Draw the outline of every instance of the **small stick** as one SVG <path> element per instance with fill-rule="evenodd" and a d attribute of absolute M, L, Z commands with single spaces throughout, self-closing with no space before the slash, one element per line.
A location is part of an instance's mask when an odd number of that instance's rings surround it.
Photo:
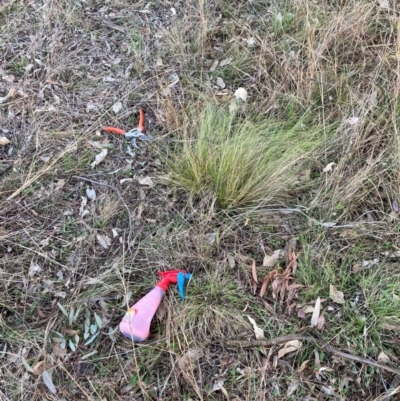
<path fill-rule="evenodd" d="M 78 176 L 72 176 L 72 178 L 73 178 L 84 181 L 91 183 L 96 185 L 105 186 L 119 193 L 119 190 L 115 187 L 105 183 L 103 183 L 89 179 L 84 177 Z"/>
<path fill-rule="evenodd" d="M 307 341 L 313 338 L 312 337 L 293 334 L 289 334 L 271 339 L 251 340 L 247 341 L 235 340 L 229 340 L 225 342 L 226 345 L 231 346 L 242 346 L 243 348 L 258 347 L 256 346 L 272 347 L 279 344 L 285 343 L 289 341 L 298 340 L 302 340 Z"/>
<path fill-rule="evenodd" d="M 329 345 L 325 344 L 322 340 L 314 338 L 310 336 L 296 335 L 284 335 L 286 336 L 277 337 L 273 339 L 243 341 L 237 340 L 228 340 L 225 344 L 229 346 L 242 346 L 243 348 L 247 348 L 260 346 L 269 347 L 295 340 L 301 340 L 306 341 L 313 342 L 320 346 L 324 350 L 338 357 L 362 363 L 382 369 L 388 371 L 397 375 L 400 375 L 400 370 L 377 362 L 371 359 L 366 358 L 358 356 L 343 352 Z"/>

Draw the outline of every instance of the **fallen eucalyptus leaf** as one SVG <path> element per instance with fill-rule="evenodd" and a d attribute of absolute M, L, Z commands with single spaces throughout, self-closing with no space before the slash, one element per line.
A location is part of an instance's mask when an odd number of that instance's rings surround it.
<path fill-rule="evenodd" d="M 389 1 L 387 0 L 378 0 L 379 6 L 384 9 L 390 9 Z"/>
<path fill-rule="evenodd" d="M 96 237 L 99 243 L 104 249 L 108 249 L 109 246 L 111 246 L 111 240 L 108 236 L 104 235 L 96 235 Z"/>
<path fill-rule="evenodd" d="M 33 368 L 33 374 L 37 375 L 37 376 L 43 373 L 45 361 L 43 360 L 36 363 Z"/>
<path fill-rule="evenodd" d="M 336 226 L 336 223 L 334 222 L 323 222 L 325 223 L 321 223 L 322 228 L 323 227 L 330 228 Z"/>
<path fill-rule="evenodd" d="M 323 170 L 323 172 L 328 173 L 332 172 L 334 166 L 338 165 L 337 164 L 333 162 L 329 163 L 328 163 Z"/>
<path fill-rule="evenodd" d="M 154 186 L 154 184 L 151 178 L 149 177 L 140 177 L 139 176 L 138 181 L 140 185 L 149 186 Z"/>
<path fill-rule="evenodd" d="M 100 333 L 100 331 L 99 331 L 93 335 L 89 340 L 84 343 L 84 346 L 91 344 L 97 337 Z"/>
<path fill-rule="evenodd" d="M 13 75 L 6 75 L 2 76 L 2 79 L 10 83 L 13 83 L 15 78 L 15 76 Z"/>
<path fill-rule="evenodd" d="M 87 201 L 88 201 L 87 197 L 83 196 L 81 198 L 81 203 L 79 211 L 79 215 L 82 217 L 90 213 L 89 211 L 85 209 L 86 204 L 87 206 Z"/>
<path fill-rule="evenodd" d="M 42 375 L 42 378 L 44 383 L 51 393 L 56 394 L 57 392 L 57 391 L 52 380 L 52 377 L 50 373 L 46 371 L 44 371 Z"/>
<path fill-rule="evenodd" d="M 205 234 L 206 239 L 209 244 L 211 245 L 215 243 L 216 239 L 217 236 L 215 232 L 213 232 Z"/>
<path fill-rule="evenodd" d="M 89 199 L 94 200 L 96 199 L 96 193 L 94 189 L 88 188 L 86 190 L 86 194 Z"/>
<path fill-rule="evenodd" d="M 213 385 L 212 392 L 219 391 L 223 392 L 223 393 L 228 400 L 229 398 L 229 396 L 226 389 L 225 389 L 223 385 L 224 383 L 224 379 L 220 379 Z"/>
<path fill-rule="evenodd" d="M 7 95 L 3 97 L 0 97 L 0 104 L 5 102 L 6 101 L 16 93 L 16 88 L 14 87 L 12 87 L 9 91 Z"/>
<path fill-rule="evenodd" d="M 302 343 L 298 340 L 293 340 L 284 344 L 283 348 L 281 348 L 278 352 L 278 354 L 277 358 L 279 359 L 285 355 L 296 351 L 302 346 Z"/>
<path fill-rule="evenodd" d="M 314 311 L 314 306 L 310 305 L 306 305 L 302 308 L 305 314 L 313 313 Z"/>
<path fill-rule="evenodd" d="M 64 187 L 65 185 L 65 180 L 63 179 L 59 179 L 56 184 L 57 188 L 60 189 Z"/>
<path fill-rule="evenodd" d="M 92 102 L 88 102 L 86 106 L 86 112 L 88 113 L 93 110 L 98 110 L 98 105 Z"/>
<path fill-rule="evenodd" d="M 93 351 L 85 355 L 83 355 L 80 359 L 81 361 L 86 359 L 98 353 L 98 351 L 96 350 Z"/>
<path fill-rule="evenodd" d="M 31 262 L 28 274 L 29 277 L 33 277 L 36 273 L 40 273 L 42 271 L 42 267 L 36 263 L 35 264 L 32 260 Z"/>
<path fill-rule="evenodd" d="M 69 315 L 64 306 L 58 302 L 57 305 L 61 311 L 64 315 L 65 316 L 68 318 L 69 318 Z"/>
<path fill-rule="evenodd" d="M 320 330 L 322 329 L 325 324 L 326 321 L 324 316 L 323 314 L 319 316 L 317 324 L 317 329 Z"/>
<path fill-rule="evenodd" d="M 76 350 L 76 346 L 72 340 L 70 338 L 69 343 L 69 347 L 74 353 Z"/>
<path fill-rule="evenodd" d="M 122 103 L 120 102 L 115 103 L 112 107 L 112 109 L 116 115 L 120 110 L 121 112 L 122 107 Z"/>
<path fill-rule="evenodd" d="M 217 60 L 215 60 L 211 66 L 209 71 L 211 72 L 215 71 L 215 70 L 218 65 L 219 61 Z"/>
<path fill-rule="evenodd" d="M 353 125 L 357 124 L 360 120 L 360 118 L 358 117 L 351 117 L 349 118 L 348 118 L 345 122 L 351 125 Z"/>
<path fill-rule="evenodd" d="M 220 63 L 220 67 L 223 67 L 230 64 L 232 60 L 232 58 L 227 58 L 223 60 Z"/>
<path fill-rule="evenodd" d="M 272 255 L 266 255 L 264 256 L 263 265 L 265 267 L 274 267 L 284 255 L 284 251 L 282 250 L 275 250 Z"/>
<path fill-rule="evenodd" d="M 222 89 L 224 89 L 226 85 L 225 84 L 225 83 L 221 77 L 217 77 L 216 82 L 218 86 Z"/>
<path fill-rule="evenodd" d="M 344 293 L 338 290 L 335 286 L 331 285 L 330 286 L 330 294 L 329 296 L 332 301 L 339 304 L 344 304 L 345 302 L 344 297 Z"/>
<path fill-rule="evenodd" d="M 168 86 L 161 90 L 162 95 L 166 97 L 171 96 L 172 93 L 170 87 Z"/>
<path fill-rule="evenodd" d="M 304 371 L 310 361 L 311 360 L 305 360 L 301 365 L 299 369 L 297 371 L 300 373 Z"/>
<path fill-rule="evenodd" d="M 181 370 L 186 372 L 194 369 L 197 364 L 197 362 L 203 355 L 203 351 L 199 348 L 191 348 L 179 358 L 177 362 L 178 365 Z"/>
<path fill-rule="evenodd" d="M 103 149 L 100 153 L 95 156 L 95 160 L 91 163 L 91 167 L 94 168 L 100 164 L 100 163 L 104 161 L 108 153 L 108 151 L 107 149 Z"/>
<path fill-rule="evenodd" d="M 25 358 L 21 357 L 23 358 L 21 360 L 23 365 L 26 369 L 28 371 L 31 373 L 34 373 L 34 371 L 30 365 L 28 363 Z"/>
<path fill-rule="evenodd" d="M 254 319 L 247 315 L 248 318 L 250 322 L 253 326 L 256 339 L 261 339 L 265 338 L 263 330 L 258 327 Z"/>
<path fill-rule="evenodd" d="M 104 148 L 103 144 L 97 141 L 94 141 L 88 140 L 87 143 L 88 144 L 93 147 L 100 149 L 103 149 Z"/>
<path fill-rule="evenodd" d="M 287 393 L 287 397 L 289 397 L 296 391 L 299 386 L 299 383 L 295 381 L 291 383 L 288 388 Z"/>
<path fill-rule="evenodd" d="M 316 301 L 311 319 L 311 327 L 316 327 L 318 324 L 318 320 L 320 315 L 321 301 L 319 296 Z"/>
<path fill-rule="evenodd" d="M 131 182 L 135 179 L 131 178 L 123 178 L 125 179 L 121 179 L 120 182 L 121 185 L 126 182 Z"/>
<path fill-rule="evenodd" d="M 386 364 L 390 363 L 390 359 L 389 356 L 382 351 L 381 351 L 378 356 L 378 362 L 385 364 Z"/>
<path fill-rule="evenodd" d="M 101 318 L 98 314 L 94 313 L 95 320 L 97 325 L 99 329 L 101 329 L 103 325 L 103 322 Z"/>
<path fill-rule="evenodd" d="M 0 137 L 0 146 L 4 146 L 9 144 L 10 142 L 10 140 L 8 138 L 4 137 Z"/>
<path fill-rule="evenodd" d="M 44 163 L 48 163 L 50 159 L 50 157 L 48 156 L 40 156 L 40 158 Z"/>

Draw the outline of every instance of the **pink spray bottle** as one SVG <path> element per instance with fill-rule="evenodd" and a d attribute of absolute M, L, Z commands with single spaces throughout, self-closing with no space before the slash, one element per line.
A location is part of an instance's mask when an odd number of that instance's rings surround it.
<path fill-rule="evenodd" d="M 169 270 L 171 271 L 158 272 L 162 279 L 156 285 L 152 290 L 131 307 L 130 307 L 119 326 L 121 333 L 130 339 L 139 342 L 146 340 L 148 338 L 150 330 L 150 325 L 154 315 L 167 289 L 170 284 L 178 284 L 178 288 L 181 298 L 184 299 L 185 295 L 184 289 L 186 280 L 190 279 L 193 275 L 181 270 Z"/>

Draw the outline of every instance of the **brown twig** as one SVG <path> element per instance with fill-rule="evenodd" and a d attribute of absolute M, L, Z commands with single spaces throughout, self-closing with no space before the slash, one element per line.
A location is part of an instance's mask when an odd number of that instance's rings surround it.
<path fill-rule="evenodd" d="M 240 346 L 243 348 L 248 348 L 260 346 L 269 347 L 273 347 L 273 346 L 295 340 L 304 340 L 306 341 L 312 338 L 312 337 L 293 334 L 289 334 L 271 339 L 251 340 L 247 341 L 239 340 L 229 340 L 224 343 L 229 346 Z"/>
<path fill-rule="evenodd" d="M 362 363 L 382 369 L 388 371 L 397 375 L 400 375 L 400 370 L 377 362 L 371 359 L 362 357 L 348 353 L 343 352 L 325 343 L 321 340 L 310 336 L 298 335 L 292 334 L 294 335 L 287 335 L 279 337 L 272 339 L 243 341 L 239 340 L 229 340 L 224 343 L 228 346 L 240 346 L 244 348 L 257 347 L 257 346 L 272 347 L 279 344 L 285 343 L 289 341 L 298 340 L 313 342 L 321 348 L 326 351 L 338 357 Z"/>
<path fill-rule="evenodd" d="M 120 191 L 115 187 L 105 183 L 103 183 L 89 179 L 85 177 L 77 176 L 72 176 L 72 178 L 80 180 L 91 183 L 92 184 L 103 186 L 105 186 L 115 191 L 121 196 Z"/>

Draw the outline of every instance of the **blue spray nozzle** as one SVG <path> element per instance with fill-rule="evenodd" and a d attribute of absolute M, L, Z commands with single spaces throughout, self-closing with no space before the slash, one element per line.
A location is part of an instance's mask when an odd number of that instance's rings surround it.
<path fill-rule="evenodd" d="M 182 299 L 185 299 L 185 287 L 186 281 L 191 279 L 192 278 L 192 274 L 181 272 L 177 274 L 177 282 L 179 293 Z"/>

